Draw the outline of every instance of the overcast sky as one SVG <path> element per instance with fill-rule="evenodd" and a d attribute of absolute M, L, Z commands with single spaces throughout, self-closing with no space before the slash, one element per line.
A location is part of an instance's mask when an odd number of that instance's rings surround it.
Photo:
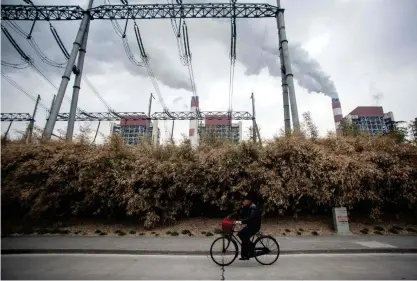
<path fill-rule="evenodd" d="M 339 95 L 344 116 L 358 106 L 375 105 L 377 101 L 372 96 L 381 92 L 382 98 L 377 102 L 384 107 L 384 112 L 392 111 L 396 120 L 409 121 L 417 117 L 417 31 L 417 0 L 281 0 L 284 9 L 287 34 L 296 83 L 295 87 L 300 121 L 302 113 L 309 110 L 322 135 L 335 129 L 333 119 L 330 96 Z M 261 19 L 237 19 L 237 57 L 233 101 L 233 110 L 251 111 L 250 92 L 255 94 L 257 118 L 262 138 L 272 138 L 284 126 L 282 96 L 279 68 L 277 28 L 275 18 Z M 91 24 L 84 73 L 112 108 L 119 112 L 147 111 L 149 94 L 155 92 L 145 70 L 130 63 L 125 53 L 122 41 L 114 31 L 109 20 L 93 20 Z M 200 106 L 203 111 L 228 109 L 229 75 L 230 19 L 187 19 L 197 93 L 200 97 Z M 189 110 L 191 94 L 187 67 L 182 66 L 170 20 L 138 20 L 144 44 L 165 102 L 171 111 Z M 41 95 L 42 103 L 49 107 L 56 90 L 31 68 L 19 70 L 2 66 L 2 71 L 33 95 Z M 34 102 L 13 87 L 2 76 L 1 85 L 1 112 L 33 112 Z M 58 62 L 63 62 L 64 58 L 52 36 L 48 22 L 37 22 L 32 35 L 40 47 L 48 56 Z M 3 23 L 24 51 L 32 57 L 36 63 L 58 87 L 64 70 L 44 64 L 35 53 L 26 40 Z M 80 21 L 52 22 L 67 49 L 71 50 Z M 83 81 L 78 106 L 87 111 L 107 111 L 105 107 Z M 12 63 L 21 63 L 19 56 L 2 32 L 1 50 L 2 60 Z M 188 135 L 189 121 L 176 121 L 174 138 L 180 140 L 182 134 Z M 127 35 L 133 52 L 139 60 L 139 51 L 134 35 L 133 24 L 130 20 Z M 44 127 L 46 111 L 41 108 L 38 112 L 36 126 Z M 75 4 L 85 8 L 88 0 L 61 0 L 59 4 Z M 162 137 L 166 138 L 165 125 L 169 131 L 173 122 L 160 121 Z M 110 123 L 103 121 L 100 131 L 107 136 L 110 131 Z M 27 33 L 30 29 L 31 22 L 15 21 Z M 129 0 L 129 3 L 167 3 L 162 0 L 142 1 Z M 26 123 L 13 124 L 11 132 L 25 128 Z M 70 103 L 64 99 L 60 112 L 68 112 Z M 36 4 L 57 4 L 52 0 L 32 0 Z M 66 92 L 66 96 L 72 97 L 73 75 Z M 151 111 L 161 111 L 162 107 L 156 100 Z M 257 2 L 275 5 L 276 1 L 262 1 L 250 0 L 241 2 Z M 20 0 L 8 0 L 1 4 L 22 4 Z M 58 121 L 55 130 L 66 127 L 65 123 Z M 251 121 L 244 121 L 244 132 L 251 125 Z M 2 134 L 7 128 L 9 122 L 2 122 Z M 104 0 L 94 0 L 94 6 L 103 4 Z M 118 21 L 123 29 L 125 21 Z M 91 122 L 93 130 L 98 122 Z M 111 3 L 121 3 L 116 0 Z"/>

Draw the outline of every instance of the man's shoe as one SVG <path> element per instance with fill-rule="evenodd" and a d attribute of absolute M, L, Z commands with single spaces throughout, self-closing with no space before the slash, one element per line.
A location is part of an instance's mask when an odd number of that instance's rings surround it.
<path fill-rule="evenodd" d="M 238 259 L 240 260 L 249 260 L 249 257 L 242 257 L 240 258 Z"/>

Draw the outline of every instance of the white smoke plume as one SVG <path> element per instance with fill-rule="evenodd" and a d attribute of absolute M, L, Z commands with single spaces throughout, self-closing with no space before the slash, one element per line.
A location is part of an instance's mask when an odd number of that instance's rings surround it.
<path fill-rule="evenodd" d="M 289 44 L 289 51 L 293 75 L 299 86 L 305 89 L 310 93 L 321 93 L 332 98 L 337 98 L 338 94 L 334 83 L 331 79 L 330 76 L 323 71 L 318 61 L 310 57 L 307 51 L 302 48 L 300 44 Z M 271 55 L 276 57 L 275 63 L 280 64 L 278 52 L 278 48 L 264 47 L 264 50 Z M 271 72 L 271 75 L 278 77 L 275 72 Z"/>
<path fill-rule="evenodd" d="M 263 68 L 267 68 L 270 75 L 277 77 L 281 77 L 281 69 L 279 55 L 278 43 L 276 32 L 272 37 L 264 36 L 269 33 L 267 28 L 276 30 L 276 26 L 272 25 L 263 30 L 259 27 L 251 25 L 244 20 L 239 23 L 240 30 L 244 30 L 244 32 L 240 32 L 237 37 L 238 43 L 237 58 L 246 68 L 245 75 L 258 75 Z M 333 98 L 337 98 L 338 94 L 334 83 L 331 79 L 329 75 L 324 72 L 318 61 L 310 57 L 307 51 L 303 49 L 299 43 L 291 43 L 290 40 L 289 47 L 290 59 L 294 76 L 299 86 L 306 89 L 310 93 L 321 93 Z"/>
<path fill-rule="evenodd" d="M 317 93 L 322 93 L 332 98 L 337 98 L 338 94 L 334 83 L 331 79 L 322 69 L 318 61 L 310 57 L 307 51 L 302 48 L 300 44 L 289 45 L 289 50 L 292 69 L 294 76 L 297 81 L 298 85 L 306 89 L 310 93 L 314 92 Z"/>

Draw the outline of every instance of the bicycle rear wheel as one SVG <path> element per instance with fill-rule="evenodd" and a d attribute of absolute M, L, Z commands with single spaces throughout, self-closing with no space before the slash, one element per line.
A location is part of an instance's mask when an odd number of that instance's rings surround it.
<path fill-rule="evenodd" d="M 210 255 L 213 261 L 217 264 L 221 266 L 227 266 L 233 263 L 236 258 L 237 258 L 238 254 L 238 246 L 236 242 L 232 239 L 228 237 L 220 237 L 216 239 L 215 239 L 212 244 L 210 250 Z"/>
<path fill-rule="evenodd" d="M 269 236 L 262 236 L 256 239 L 254 243 L 254 256 L 255 258 L 260 264 L 265 265 L 271 265 L 276 262 L 279 257 L 280 253 L 280 249 L 279 244 L 276 240 L 276 239 L 271 236 L 267 235 Z"/>

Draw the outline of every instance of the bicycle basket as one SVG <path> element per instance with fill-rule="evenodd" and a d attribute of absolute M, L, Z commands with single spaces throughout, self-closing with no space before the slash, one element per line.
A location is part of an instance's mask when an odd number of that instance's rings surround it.
<path fill-rule="evenodd" d="M 228 234 L 233 233 L 233 227 L 234 229 L 233 221 L 232 221 L 228 219 L 224 219 L 222 222 L 222 228 L 223 232 Z"/>

